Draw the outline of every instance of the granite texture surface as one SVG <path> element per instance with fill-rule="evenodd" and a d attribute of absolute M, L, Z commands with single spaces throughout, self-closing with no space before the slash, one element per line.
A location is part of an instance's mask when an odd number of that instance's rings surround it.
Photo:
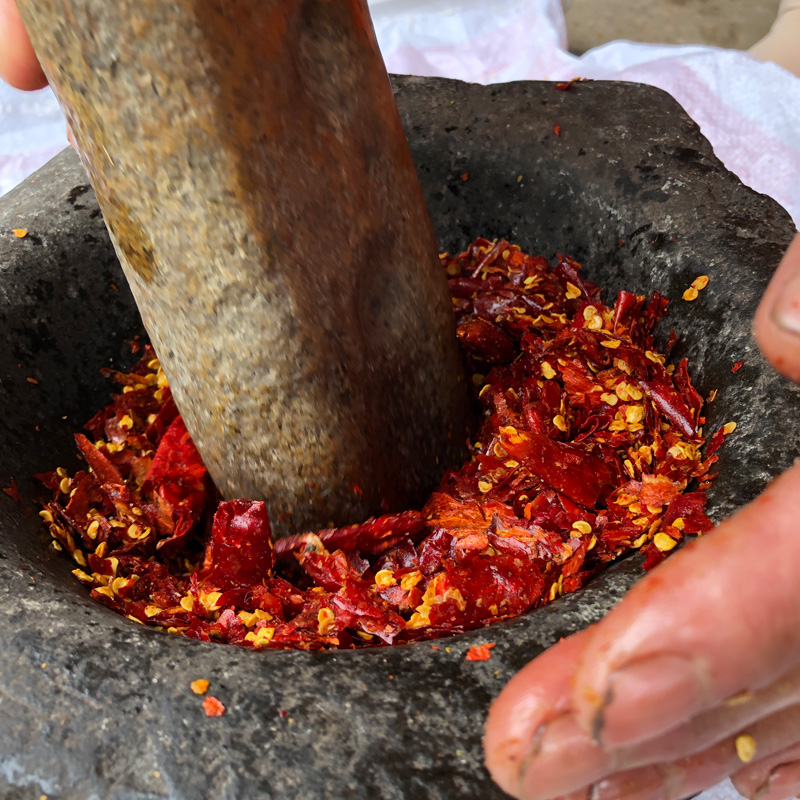
<path fill-rule="evenodd" d="M 620 562 L 582 591 L 517 620 L 436 643 L 358 652 L 305 653 L 249 651 L 181 639 L 142 628 L 94 603 L 71 575 L 68 559 L 52 550 L 35 511 L 33 474 L 59 465 L 77 467 L 71 435 L 106 401 L 109 390 L 99 368 L 130 363 L 127 339 L 143 331 L 90 189 L 73 153 L 64 153 L 0 202 L 0 487 L 19 483 L 22 505 L 0 492 L 0 795 L 4 798 L 228 800 L 256 798 L 501 798 L 482 765 L 481 732 L 488 704 L 514 672 L 555 641 L 598 620 L 642 574 L 635 558 Z M 708 143 L 671 98 L 652 88 L 627 84 L 584 83 L 562 93 L 546 82 L 480 87 L 439 80 L 395 79 L 397 100 L 442 249 L 460 249 L 477 235 L 506 236 L 533 253 L 570 252 L 611 295 L 623 286 L 641 292 L 661 291 L 675 302 L 663 335 L 674 325 L 702 393 L 720 390 L 708 413 L 709 430 L 735 419 L 740 428 L 721 452 L 720 479 L 711 492 L 711 513 L 718 519 L 755 496 L 769 479 L 788 466 L 800 447 L 799 390 L 781 378 L 763 361 L 750 334 L 750 321 L 762 291 L 794 232 L 788 215 L 772 201 L 747 189 L 716 160 Z M 205 677 L 228 711 L 218 719 L 206 718 L 189 682 Z M 681 294 L 700 273 L 710 275 L 710 285 L 693 304 L 681 301 Z M 486 640 L 497 643 L 488 662 L 465 662 L 467 647 Z M 28 228 L 25 239 L 14 238 L 11 228 Z M 730 367 L 743 358 L 746 365 L 734 376 Z"/>

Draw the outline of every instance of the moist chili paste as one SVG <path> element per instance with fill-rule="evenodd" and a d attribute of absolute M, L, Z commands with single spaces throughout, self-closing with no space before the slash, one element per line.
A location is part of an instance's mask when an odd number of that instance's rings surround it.
<path fill-rule="evenodd" d="M 38 476 L 54 495 L 41 514 L 49 525 L 56 549 L 65 549 L 78 564 L 73 574 L 90 588 L 92 597 L 136 622 L 193 638 L 257 648 L 322 649 L 391 644 L 447 635 L 518 615 L 576 590 L 608 563 L 632 550 L 643 549 L 652 568 L 688 534 L 703 534 L 713 526 L 704 511 L 715 451 L 734 424 L 716 433 L 703 456 L 703 401 L 690 380 L 687 362 L 669 363 L 674 333 L 664 354 L 654 350 L 653 331 L 669 303 L 656 292 L 649 300 L 623 290 L 609 306 L 571 258 L 559 257 L 555 266 L 504 241 L 478 240 L 460 255 L 439 257 L 448 276 L 460 342 L 471 370 L 482 417 L 467 463 L 447 475 L 422 509 L 388 515 L 344 528 L 305 533 L 273 542 L 265 503 L 243 499 L 220 501 L 171 396 L 167 380 L 151 348 L 129 372 L 106 371 L 123 389 L 74 438 L 87 467 L 70 476 L 64 469 Z"/>

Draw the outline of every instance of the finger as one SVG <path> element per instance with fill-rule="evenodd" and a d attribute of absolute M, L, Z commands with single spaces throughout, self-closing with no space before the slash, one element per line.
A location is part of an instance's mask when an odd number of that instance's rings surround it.
<path fill-rule="evenodd" d="M 785 800 L 800 794 L 800 742 L 743 768 L 732 776 L 733 783 L 739 793 L 750 800 Z"/>
<path fill-rule="evenodd" d="M 772 483 L 759 498 L 719 526 L 715 532 L 690 544 L 641 581 L 596 628 L 580 658 L 573 689 L 573 702 L 579 722 L 611 747 L 629 746 L 656 737 L 743 691 L 763 688 L 800 661 L 800 606 L 796 601 L 797 565 L 800 561 L 800 536 L 796 536 L 797 500 L 800 495 L 800 466 L 796 466 Z"/>
<path fill-rule="evenodd" d="M 800 706 L 793 706 L 756 723 L 745 732 L 732 736 L 700 753 L 669 763 L 663 763 L 616 774 L 594 784 L 591 793 L 592 800 L 678 800 L 689 797 L 713 786 L 741 769 L 743 755 L 749 754 L 740 744 L 742 736 L 751 739 L 758 753 L 766 759 L 784 750 L 788 742 L 800 735 Z M 786 795 L 775 800 L 786 800 Z"/>
<path fill-rule="evenodd" d="M 687 797 L 715 785 L 740 769 L 744 759 L 757 756 L 767 758 L 784 749 L 800 735 L 800 705 L 795 705 L 754 723 L 700 752 L 678 759 L 621 771 L 593 780 L 589 796 L 594 800 L 676 800 Z M 516 796 L 525 800 L 543 800 L 554 796 L 543 783 L 534 761 L 519 782 Z M 585 789 L 567 768 L 562 778 L 560 794 L 574 794 Z M 582 753 L 576 752 L 576 765 Z"/>
<path fill-rule="evenodd" d="M 794 381 L 800 381 L 800 234 L 791 245 L 765 293 L 755 318 L 755 335 L 759 345 L 764 354 L 779 371 Z"/>
<path fill-rule="evenodd" d="M 616 768 L 630 768 L 648 764 L 675 760 L 700 752 L 750 726 L 761 720 L 800 703 L 800 665 L 767 687 L 754 693 L 745 693 L 728 699 L 722 706 L 703 713 L 684 724 L 650 741 L 615 752 L 615 762 Z"/>
<path fill-rule="evenodd" d="M 18 12 L 15 0 L 0 0 L 0 78 L 16 88 L 24 90 L 33 90 L 42 88 L 47 85 L 47 80 L 38 61 Z"/>
<path fill-rule="evenodd" d="M 486 765 L 495 781 L 508 793 L 514 795 L 518 791 L 520 778 L 525 769 L 526 762 L 535 757 L 537 748 L 537 734 L 551 719 L 567 712 L 570 699 L 570 683 L 580 651 L 591 633 L 589 629 L 561 641 L 549 649 L 514 676 L 490 708 L 485 730 L 484 741 Z"/>
<path fill-rule="evenodd" d="M 606 750 L 585 731 L 568 710 L 544 720 L 537 719 L 535 747 L 528 748 L 526 758 L 513 765 L 536 774 L 536 798 L 553 797 L 596 782 L 612 774 L 641 767 L 676 761 L 704 751 L 776 712 L 800 703 L 800 667 L 797 667 L 781 680 L 750 696 L 740 696 L 718 708 L 704 713 L 685 724 L 651 741 L 620 750 Z M 535 681 L 550 665 L 544 665 L 535 674 L 532 670 L 528 679 Z M 497 740 L 500 724 L 497 720 L 494 733 Z M 518 785 L 521 779 L 517 776 L 515 780 Z"/>

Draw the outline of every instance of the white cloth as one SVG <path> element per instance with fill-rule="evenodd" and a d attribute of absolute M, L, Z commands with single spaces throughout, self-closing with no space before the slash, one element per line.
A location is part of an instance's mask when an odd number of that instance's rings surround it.
<path fill-rule="evenodd" d="M 800 224 L 800 79 L 775 65 L 759 62 L 743 52 L 696 46 L 664 46 L 618 41 L 594 49 L 577 58 L 566 50 L 566 28 L 559 0 L 372 0 L 374 23 L 390 72 L 457 78 L 482 83 L 529 79 L 568 80 L 574 77 L 641 82 L 658 86 L 673 95 L 699 124 L 721 160 L 749 186 L 778 200 L 792 215 L 796 224 Z"/>
<path fill-rule="evenodd" d="M 51 91 L 47 89 L 32 93 L 16 91 L 0 81 L 0 195 L 4 194 L 68 145 L 64 119 Z"/>
<path fill-rule="evenodd" d="M 524 79 L 567 80 L 577 76 L 651 83 L 673 94 L 698 123 L 724 163 L 752 188 L 774 197 L 800 222 L 800 80 L 775 65 L 759 63 L 743 52 L 694 46 L 682 47 L 615 42 L 593 49 L 580 58 L 567 53 L 564 17 L 558 0 L 370 0 L 376 30 L 389 70 L 400 73 L 447 77 L 485 83 Z M 0 195 L 67 145 L 61 114 L 49 90 L 26 95 L 0 85 Z"/>
<path fill-rule="evenodd" d="M 800 224 L 800 80 L 775 65 L 759 63 L 744 53 L 697 46 L 681 47 L 615 42 L 593 49 L 580 58 L 567 53 L 565 20 L 558 0 L 370 0 L 377 35 L 390 72 L 447 77 L 483 83 L 528 79 L 567 80 L 576 77 L 633 81 L 655 85 L 672 94 L 699 124 L 721 160 L 747 184 L 779 201 Z M 0 194 L 5 192 L 67 145 L 62 117 L 49 90 L 27 95 L 0 85 Z M 730 800 L 739 796 L 728 781 L 702 795 L 703 800 Z"/>

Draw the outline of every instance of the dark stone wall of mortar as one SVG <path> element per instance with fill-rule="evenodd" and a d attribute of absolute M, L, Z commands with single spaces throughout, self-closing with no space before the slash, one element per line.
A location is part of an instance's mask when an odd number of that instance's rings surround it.
<path fill-rule="evenodd" d="M 131 363 L 125 340 L 142 331 L 86 180 L 72 153 L 64 153 L 0 202 L 0 487 L 16 478 L 26 502 L 20 507 L 0 492 L 0 797 L 15 798 L 230 800 L 257 798 L 432 798 L 501 798 L 482 766 L 480 738 L 487 706 L 511 675 L 545 647 L 599 619 L 641 575 L 637 559 L 623 560 L 586 589 L 515 621 L 436 643 L 365 652 L 304 653 L 248 651 L 190 641 L 144 629 L 92 602 L 70 574 L 69 560 L 51 550 L 31 500 L 33 473 L 57 466 L 77 467 L 71 436 L 109 397 L 100 367 Z M 717 387 L 720 394 L 708 413 L 710 430 L 733 418 L 741 426 L 722 452 L 721 477 L 712 494 L 712 512 L 717 519 L 750 498 L 792 461 L 800 442 L 798 391 L 767 367 L 750 336 L 750 322 L 759 298 L 794 231 L 787 213 L 724 170 L 695 126 L 671 98 L 655 89 L 629 84 L 586 83 L 561 93 L 545 82 L 483 88 L 439 80 L 397 79 L 398 102 L 443 249 L 460 249 L 477 235 L 507 236 L 532 252 L 566 251 L 585 263 L 590 277 L 608 287 L 662 292 L 676 302 L 664 332 L 674 325 L 703 393 Z M 219 719 L 206 718 L 188 683 L 204 677 L 229 711 Z M 463 659 L 471 643 L 496 641 L 491 661 L 470 664 Z M 712 283 L 693 304 L 679 300 L 698 274 L 709 274 Z M 23 226 L 31 233 L 17 240 L 8 231 Z M 743 357 L 747 365 L 734 376 L 729 368 Z"/>
<path fill-rule="evenodd" d="M 411 78 L 399 89 L 398 100 L 442 249 L 457 250 L 478 236 L 505 237 L 533 254 L 567 253 L 584 265 L 587 276 L 604 288 L 607 302 L 621 289 L 649 294 L 657 290 L 672 301 L 669 318 L 660 327 L 664 344 L 672 326 L 680 336 L 673 358 L 689 357 L 698 388 L 705 397 L 715 387 L 721 394 L 707 409 L 709 432 L 731 419 L 740 423 L 736 438 L 719 453 L 724 479 L 709 493 L 717 519 L 754 497 L 769 478 L 790 464 L 800 449 L 800 425 L 785 423 L 797 415 L 797 391 L 768 367 L 749 331 L 759 298 L 795 231 L 787 212 L 770 198 L 750 190 L 722 166 L 698 128 L 670 95 L 652 87 L 616 82 L 584 82 L 560 92 L 551 84 L 521 83 L 465 89 L 459 82 Z M 710 284 L 692 304 L 681 300 L 683 292 L 701 273 L 710 276 Z M 734 377 L 729 373 L 733 364 L 744 358 L 746 364 Z"/>

